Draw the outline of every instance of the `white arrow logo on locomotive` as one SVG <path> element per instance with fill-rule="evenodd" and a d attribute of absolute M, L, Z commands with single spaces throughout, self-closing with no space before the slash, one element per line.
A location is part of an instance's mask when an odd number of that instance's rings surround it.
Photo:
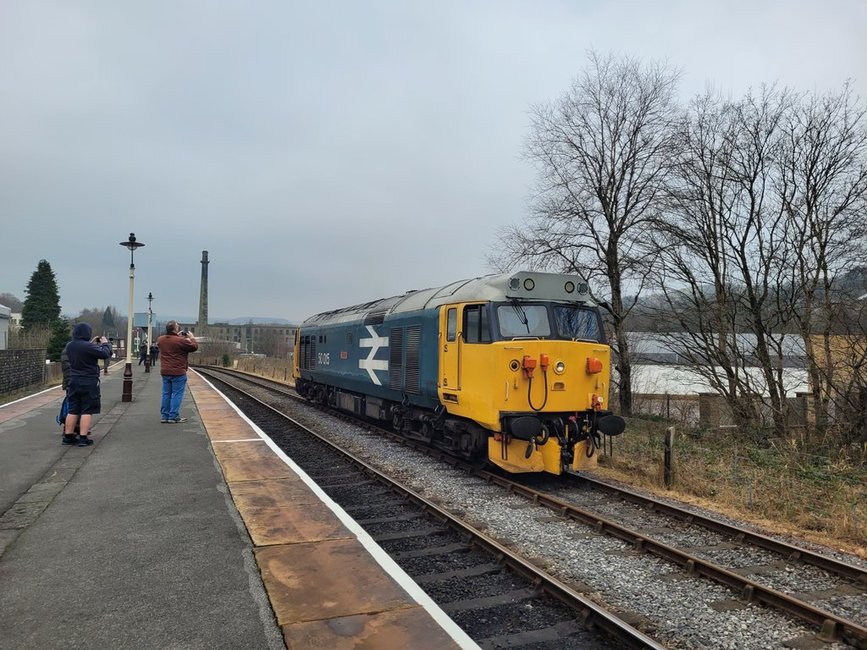
<path fill-rule="evenodd" d="M 366 359 L 359 359 L 359 368 L 365 369 L 368 373 L 373 383 L 377 385 L 382 385 L 374 370 L 388 370 L 388 360 L 378 360 L 374 359 L 377 352 L 381 347 L 388 347 L 389 341 L 388 337 L 379 337 L 373 327 L 369 325 L 365 327 L 371 333 L 371 338 L 363 338 L 359 339 L 359 348 L 371 347 Z"/>

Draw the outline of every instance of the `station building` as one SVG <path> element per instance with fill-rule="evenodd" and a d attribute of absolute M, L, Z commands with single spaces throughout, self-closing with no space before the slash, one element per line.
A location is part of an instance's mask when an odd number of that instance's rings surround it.
<path fill-rule="evenodd" d="M 11 309 L 1 304 L 0 305 L 0 350 L 5 350 L 8 348 L 9 338 L 9 334 L 11 323 Z"/>

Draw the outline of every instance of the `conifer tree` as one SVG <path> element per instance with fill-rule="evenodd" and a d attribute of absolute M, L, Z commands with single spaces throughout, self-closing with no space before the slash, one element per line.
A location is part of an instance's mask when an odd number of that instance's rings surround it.
<path fill-rule="evenodd" d="M 71 338 L 70 322 L 64 318 L 60 318 L 52 324 L 51 336 L 47 345 L 46 353 L 49 360 L 54 361 L 60 361 L 61 354 L 65 346 Z"/>
<path fill-rule="evenodd" d="M 26 289 L 27 296 L 24 301 L 22 311 L 22 326 L 25 332 L 38 325 L 51 326 L 59 319 L 61 308 L 59 302 L 59 295 L 55 275 L 49 263 L 45 260 L 40 260 L 36 270 L 32 275 Z"/>
<path fill-rule="evenodd" d="M 111 306 L 107 306 L 104 312 L 102 319 L 102 331 L 106 333 L 116 331 L 116 326 L 114 314 L 113 310 Z"/>

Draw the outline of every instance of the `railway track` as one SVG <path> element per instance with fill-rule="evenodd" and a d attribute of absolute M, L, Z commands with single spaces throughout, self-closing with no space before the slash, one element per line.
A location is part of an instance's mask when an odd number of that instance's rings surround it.
<path fill-rule="evenodd" d="M 460 519 L 382 473 L 239 388 L 204 372 L 259 426 L 337 503 L 347 511 L 392 558 L 483 648 L 588 648 L 595 649 L 638 648 L 665 648 L 653 640 Z"/>
<path fill-rule="evenodd" d="M 635 553 L 655 556 L 678 566 L 685 575 L 708 578 L 732 590 L 727 598 L 721 598 L 710 605 L 723 612 L 756 602 L 780 610 L 807 623 L 817 639 L 827 642 L 842 640 L 854 647 L 867 648 L 867 629 L 862 625 L 867 616 L 867 572 L 863 568 L 761 535 L 654 499 L 583 477 L 576 477 L 574 482 L 537 477 L 519 480 L 465 464 L 451 457 L 444 457 L 451 465 L 549 510 L 558 519 L 575 521 L 589 527 L 595 535 L 612 537 L 628 545 Z M 259 378 L 248 380 L 287 396 L 287 388 Z M 425 446 L 400 438 L 403 443 L 441 459 L 445 456 Z"/>

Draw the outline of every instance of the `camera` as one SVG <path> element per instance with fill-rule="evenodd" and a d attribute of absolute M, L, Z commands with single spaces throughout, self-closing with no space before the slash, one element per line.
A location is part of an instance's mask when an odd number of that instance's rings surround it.
<path fill-rule="evenodd" d="M 183 331 L 180 331 L 180 335 L 184 336 L 188 336 L 189 335 L 189 331 L 185 330 L 181 330 Z"/>

